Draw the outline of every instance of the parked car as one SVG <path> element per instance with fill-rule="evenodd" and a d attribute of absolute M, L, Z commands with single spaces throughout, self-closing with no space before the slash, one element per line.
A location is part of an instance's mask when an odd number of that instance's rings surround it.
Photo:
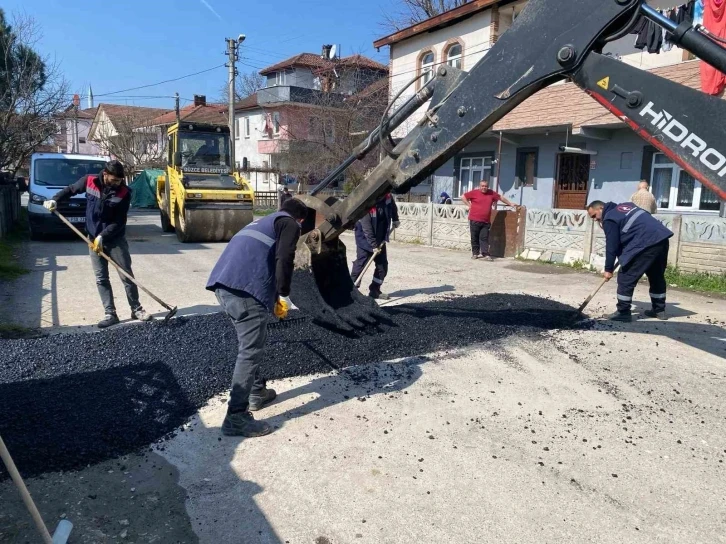
<path fill-rule="evenodd" d="M 51 198 L 61 189 L 77 181 L 84 176 L 98 174 L 111 158 L 98 156 L 54 153 L 36 153 L 31 156 L 31 161 L 28 188 L 29 192 L 28 213 L 31 240 L 38 240 L 49 234 L 70 232 L 69 228 L 56 216 L 43 207 L 43 201 Z M 58 203 L 58 211 L 72 223 L 85 224 L 86 216 L 86 202 L 85 193 Z"/>

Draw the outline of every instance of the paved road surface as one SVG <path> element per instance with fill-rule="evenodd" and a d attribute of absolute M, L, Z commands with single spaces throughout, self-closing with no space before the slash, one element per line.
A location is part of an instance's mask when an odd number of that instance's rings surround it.
<path fill-rule="evenodd" d="M 279 401 L 258 414 L 279 427 L 270 437 L 249 440 L 219 439 L 225 398 L 212 399 L 183 432 L 161 446 L 153 467 L 167 468 L 172 481 L 147 479 L 150 461 L 130 458 L 128 476 L 94 467 L 76 474 L 54 475 L 30 483 L 43 497 L 43 508 L 51 522 L 64 512 L 77 523 L 79 542 L 119 539 L 124 530 L 129 541 L 144 542 L 198 539 L 206 543 L 309 543 L 696 542 L 726 542 L 726 341 L 724 300 L 688 293 L 669 293 L 673 319 L 665 323 L 647 320 L 613 326 L 599 325 L 593 331 L 551 333 L 541 340 L 510 337 L 498 345 L 477 345 L 461 350 L 361 368 L 370 381 L 334 374 L 284 380 L 271 385 L 280 393 Z M 549 297 L 577 306 L 598 282 L 598 276 L 516 261 L 472 262 L 467 254 L 395 243 L 389 250 L 391 269 L 385 288 L 395 296 L 391 304 L 422 300 L 440 293 L 522 292 Z M 85 246 L 73 241 L 30 244 L 27 259 L 33 271 L 4 295 L 17 321 L 29 326 L 73 328 L 94 323 L 102 315 Z M 160 232 L 155 214 L 133 216 L 128 229 L 137 277 L 187 313 L 216 311 L 215 298 L 202 287 L 223 245 L 181 244 Z M 166 497 L 175 529 L 153 524 L 141 499 L 135 507 L 127 488 L 134 478 L 143 482 L 150 497 Z M 118 503 L 102 506 L 82 498 L 70 500 L 65 490 L 74 481 L 85 490 L 94 486 L 117 491 Z M 0 543 L 31 534 L 23 525 L 23 511 L 15 505 L 0 516 Z M 608 284 L 593 303 L 591 315 L 613 310 L 615 284 Z M 0 483 L 0 503 L 18 505 L 12 488 Z M 647 299 L 646 285 L 635 291 L 640 310 Z M 143 303 L 153 312 L 159 309 L 146 298 Z M 185 507 L 187 520 L 178 519 Z"/>

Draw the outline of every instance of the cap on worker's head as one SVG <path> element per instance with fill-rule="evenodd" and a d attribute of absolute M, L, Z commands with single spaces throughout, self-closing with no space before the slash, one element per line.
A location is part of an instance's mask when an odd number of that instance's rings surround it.
<path fill-rule="evenodd" d="M 303 220 L 307 218 L 308 208 L 301 201 L 294 198 L 291 198 L 281 205 L 281 211 L 287 212 L 294 218 L 298 220 Z"/>
<path fill-rule="evenodd" d="M 107 162 L 104 169 L 107 173 L 114 176 L 118 178 L 123 178 L 125 177 L 123 164 L 117 160 L 112 160 Z"/>

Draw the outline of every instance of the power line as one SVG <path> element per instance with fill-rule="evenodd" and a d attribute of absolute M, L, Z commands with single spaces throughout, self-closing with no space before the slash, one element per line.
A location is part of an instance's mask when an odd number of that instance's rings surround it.
<path fill-rule="evenodd" d="M 193 73 L 150 84 L 120 90 L 111 92 L 94 95 L 94 98 L 96 98 L 118 94 L 125 92 L 143 89 L 163 84 L 177 81 L 212 71 L 224 67 L 226 64 L 222 64 L 210 68 Z M 87 98 L 84 96 L 80 98 Z"/>

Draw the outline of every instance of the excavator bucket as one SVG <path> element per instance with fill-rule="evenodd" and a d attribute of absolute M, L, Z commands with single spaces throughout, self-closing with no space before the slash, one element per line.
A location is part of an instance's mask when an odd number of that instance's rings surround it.
<path fill-rule="evenodd" d="M 355 287 L 348 268 L 345 245 L 337 238 L 321 245 L 318 250 L 311 250 L 309 237 L 312 233 L 301 237 L 297 247 L 291 294 L 295 304 L 298 308 L 312 317 L 314 322 L 331 329 L 350 333 L 383 323 L 391 324 L 390 321 L 374 300 L 361 294 Z"/>

